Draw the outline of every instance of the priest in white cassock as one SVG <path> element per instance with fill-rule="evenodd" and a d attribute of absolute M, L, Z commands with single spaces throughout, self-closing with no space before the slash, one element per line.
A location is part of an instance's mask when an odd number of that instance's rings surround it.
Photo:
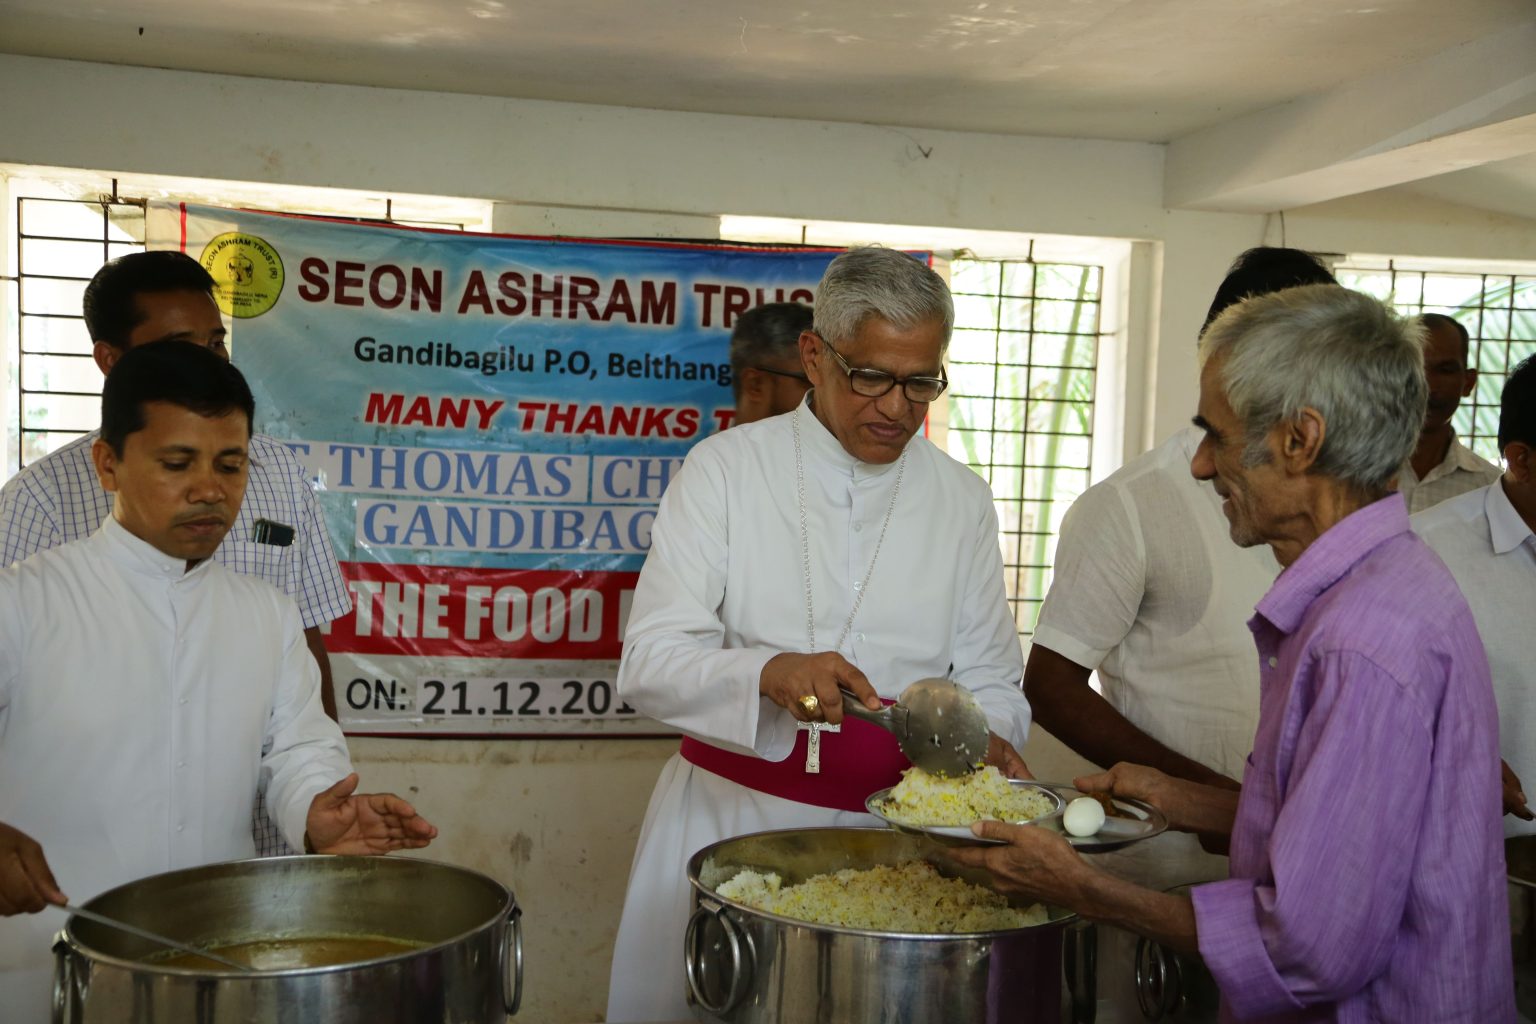
<path fill-rule="evenodd" d="M 425 847 L 437 830 L 393 794 L 360 794 L 342 733 L 321 709 L 318 667 L 306 645 L 294 600 L 262 580 L 234 573 L 212 558 L 239 511 L 247 482 L 253 399 L 240 372 L 203 345 L 173 339 L 135 347 L 122 356 L 104 383 L 102 431 L 91 452 L 101 485 L 113 498 L 112 513 L 93 535 L 34 555 L 0 573 L 0 1020 L 28 1024 L 48 1019 L 53 936 L 67 918 L 46 905 L 87 901 L 109 889 L 157 873 L 255 855 L 249 815 L 255 794 L 264 784 L 274 819 L 292 846 L 322 853 L 367 854 Z"/>
<path fill-rule="evenodd" d="M 880 823 L 862 810 L 865 796 L 897 781 L 906 763 L 888 732 L 841 715 L 840 684 L 875 709 L 921 678 L 946 676 L 976 693 L 994 731 L 988 760 L 1012 776 L 1028 774 L 1015 749 L 1026 738 L 1031 712 L 1021 690 L 1022 649 L 1005 596 L 996 513 L 985 481 L 917 434 L 930 404 L 947 386 L 943 363 L 953 323 L 953 304 L 944 281 L 920 261 L 897 251 L 861 247 L 835 258 L 818 286 L 813 328 L 800 336 L 801 359 L 814 388 L 797 410 L 712 436 L 695 447 L 664 496 L 632 607 L 618 679 L 619 693 L 639 711 L 685 732 L 680 752 L 664 767 L 642 827 L 614 955 L 607 1020 L 617 1022 L 687 1017 L 682 946 L 690 902 L 684 866 L 694 852 L 722 838 L 769 829 Z"/>

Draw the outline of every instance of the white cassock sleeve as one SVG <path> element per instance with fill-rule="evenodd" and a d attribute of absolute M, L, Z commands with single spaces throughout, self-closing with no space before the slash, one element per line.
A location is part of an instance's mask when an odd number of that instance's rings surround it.
<path fill-rule="evenodd" d="M 262 760 L 261 773 L 275 819 L 291 847 L 302 851 L 309 807 L 316 796 L 351 773 L 352 767 L 343 735 L 337 725 L 324 713 L 319 690 L 320 670 L 304 639 L 297 606 L 284 596 L 281 609 L 283 646 L 280 674 L 266 736 L 271 748 Z"/>
<path fill-rule="evenodd" d="M 1021 687 L 1023 668 L 1022 646 L 1006 597 L 997 516 L 988 489 L 974 531 L 970 565 L 956 577 L 962 589 L 954 648 L 954 681 L 972 690 L 988 715 L 993 731 L 1019 749 L 1027 738 L 1032 713 Z"/>
<path fill-rule="evenodd" d="M 725 630 L 720 615 L 726 584 L 731 524 L 726 511 L 724 467 L 715 448 L 694 448 L 663 496 L 631 609 L 617 681 L 619 695 L 644 715 L 727 749 L 781 760 L 790 753 L 778 728 L 759 729 L 760 719 L 771 724 L 775 716 L 759 714 L 767 700 L 758 693 L 762 669 L 779 651 L 763 649 L 723 649 Z"/>

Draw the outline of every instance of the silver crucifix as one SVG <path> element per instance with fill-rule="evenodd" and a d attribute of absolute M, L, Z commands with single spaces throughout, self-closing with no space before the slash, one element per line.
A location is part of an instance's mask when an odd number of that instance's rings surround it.
<path fill-rule="evenodd" d="M 810 734 L 808 738 L 806 758 L 804 772 L 812 774 L 819 774 L 821 770 L 820 757 L 820 735 L 823 731 L 831 733 L 838 733 L 841 729 L 841 725 L 833 725 L 823 722 L 803 722 L 798 724 L 797 729 L 802 731 L 809 730 Z"/>

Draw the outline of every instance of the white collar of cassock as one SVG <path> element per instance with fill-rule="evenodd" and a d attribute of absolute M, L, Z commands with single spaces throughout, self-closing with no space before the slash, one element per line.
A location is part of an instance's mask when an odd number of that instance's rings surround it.
<path fill-rule="evenodd" d="M 1501 478 L 1490 485 L 1485 501 L 1485 512 L 1489 521 L 1492 546 L 1496 554 L 1502 555 L 1511 552 L 1531 538 L 1533 532 L 1520 515 L 1504 492 Z"/>
<path fill-rule="evenodd" d="M 187 570 L 187 559 L 170 556 L 129 531 L 109 514 L 93 538 L 108 558 L 128 570 L 137 574 L 159 579 L 178 580 L 203 572 L 213 558 L 205 559 L 191 570 Z"/>
<path fill-rule="evenodd" d="M 856 481 L 878 478 L 896 470 L 899 460 L 886 464 L 875 464 L 863 462 L 850 454 L 836 437 L 829 432 L 810 408 L 815 392 L 811 390 L 792 414 L 797 418 L 808 465 L 819 465 L 851 477 Z M 920 440 L 915 434 L 908 442 L 909 448 Z"/>

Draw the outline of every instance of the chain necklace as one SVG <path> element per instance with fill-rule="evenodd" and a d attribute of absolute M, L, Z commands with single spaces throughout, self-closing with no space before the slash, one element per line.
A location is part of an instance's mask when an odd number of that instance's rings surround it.
<path fill-rule="evenodd" d="M 816 642 L 808 527 L 800 427 L 800 410 L 791 415 L 795 450 L 796 476 L 803 576 L 805 588 L 806 620 L 810 654 L 816 652 Z M 895 505 L 903 477 L 906 454 L 905 448 L 898 462 L 897 474 L 870 564 L 862 582 L 856 586 L 856 596 L 848 617 L 832 650 L 839 651 L 848 636 L 871 579 Z"/>

